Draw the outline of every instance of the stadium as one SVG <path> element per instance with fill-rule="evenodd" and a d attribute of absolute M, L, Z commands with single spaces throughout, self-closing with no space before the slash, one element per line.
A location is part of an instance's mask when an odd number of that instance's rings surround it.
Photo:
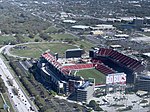
<path fill-rule="evenodd" d="M 82 52 L 82 50 L 80 49 L 75 49 L 67 50 L 66 53 L 66 58 L 58 58 L 58 56 L 53 54 L 49 52 L 47 52 L 41 55 L 41 60 L 38 62 L 43 63 L 42 59 L 43 60 L 44 60 L 46 68 L 47 69 L 49 68 L 53 73 L 54 75 L 52 76 L 56 77 L 57 75 L 57 80 L 69 82 L 67 81 L 71 80 L 75 80 L 79 81 L 88 79 L 89 78 L 95 78 L 95 81 L 96 85 L 105 84 L 106 82 L 106 76 L 110 74 L 120 73 L 124 72 L 127 76 L 127 83 L 134 83 L 135 77 L 135 73 L 141 72 L 144 70 L 144 66 L 141 63 L 141 62 L 125 55 L 115 50 L 111 49 L 104 48 L 100 48 L 98 49 L 93 49 L 89 51 L 89 58 L 83 59 L 85 58 L 81 58 Z"/>
<path fill-rule="evenodd" d="M 92 62 L 96 69 L 100 71 L 101 72 L 106 75 L 114 73 L 120 73 L 122 72 L 126 74 L 127 76 L 126 75 L 127 80 L 126 78 L 127 83 L 134 83 L 135 79 L 135 74 L 142 72 L 144 69 L 145 68 L 140 61 L 134 59 L 119 52 L 115 50 L 111 49 L 103 48 L 101 48 L 97 50 L 91 50 L 90 53 L 90 57 L 92 58 Z"/>

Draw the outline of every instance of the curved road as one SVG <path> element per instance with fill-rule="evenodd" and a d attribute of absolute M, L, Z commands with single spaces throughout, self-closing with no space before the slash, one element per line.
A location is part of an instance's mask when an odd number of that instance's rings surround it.
<path fill-rule="evenodd" d="M 15 55 L 10 53 L 10 49 L 16 46 L 21 45 L 33 44 L 40 43 L 50 43 L 48 42 L 27 42 L 29 43 L 25 43 L 13 45 L 7 45 L 3 46 L 0 50 L 0 53 L 4 52 L 3 53 L 8 55 L 9 56 L 17 58 L 22 58 L 20 59 L 26 58 L 30 58 L 28 57 L 23 57 Z"/>

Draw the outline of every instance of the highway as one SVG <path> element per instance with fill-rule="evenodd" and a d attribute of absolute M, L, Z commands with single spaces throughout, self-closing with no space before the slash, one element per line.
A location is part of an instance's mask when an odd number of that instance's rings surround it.
<path fill-rule="evenodd" d="M 33 101 L 32 103 L 29 98 L 25 93 L 21 86 L 13 76 L 10 72 L 6 65 L 5 64 L 2 58 L 0 58 L 0 73 L 2 80 L 3 78 L 4 83 L 8 90 L 8 93 L 11 103 L 14 108 L 16 112 L 38 112 L 38 111 L 34 104 L 33 105 Z M 18 95 L 15 95 L 13 91 L 14 87 L 15 88 L 18 90 Z M 13 86 L 11 86 L 8 82 L 8 80 L 12 80 L 13 84 Z M 7 46 L 5 46 L 1 48 L 0 51 L 1 53 L 2 51 L 2 50 Z"/>
<path fill-rule="evenodd" d="M 5 84 L 5 85 L 7 88 L 12 101 L 13 101 L 12 103 L 15 108 L 17 112 L 35 112 L 35 110 L 31 110 L 31 108 L 33 108 L 31 104 L 30 103 L 30 102 L 23 91 L 19 86 L 19 85 L 16 80 L 17 79 L 13 78 L 12 74 L 11 74 L 1 58 L 0 59 L 0 69 L 1 77 L 3 80 Z M 13 91 L 13 88 L 16 88 L 18 91 L 18 95 L 15 95 Z M 13 82 L 13 86 L 12 86 L 8 83 L 8 79 L 11 79 Z"/>

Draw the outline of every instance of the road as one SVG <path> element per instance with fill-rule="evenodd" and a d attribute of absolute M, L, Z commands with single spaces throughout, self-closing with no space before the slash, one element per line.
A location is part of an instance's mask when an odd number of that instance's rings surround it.
<path fill-rule="evenodd" d="M 28 96 L 26 95 L 21 86 L 13 76 L 10 72 L 9 70 L 3 61 L 2 57 L 1 59 L 0 57 L 0 73 L 2 80 L 3 78 L 4 83 L 7 88 L 9 93 L 8 94 L 11 99 L 12 102 L 11 102 L 16 112 L 38 112 L 38 111 L 34 105 L 30 100 Z M 13 91 L 13 88 L 16 88 L 18 91 L 18 95 L 15 95 Z M 11 86 L 8 82 L 8 80 L 12 80 L 13 82 L 13 86 Z M 0 48 L 0 51 L 2 51 L 3 47 L 1 50 Z M 32 107 L 33 109 L 33 110 L 31 109 Z"/>

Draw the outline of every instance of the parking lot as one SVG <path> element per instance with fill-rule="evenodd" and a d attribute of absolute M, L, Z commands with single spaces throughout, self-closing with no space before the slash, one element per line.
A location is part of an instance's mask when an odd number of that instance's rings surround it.
<path fill-rule="evenodd" d="M 103 110 L 105 110 L 109 112 L 121 111 L 136 112 L 145 112 L 149 111 L 150 107 L 149 109 L 149 100 L 148 96 L 147 98 L 137 96 L 135 93 L 127 94 L 122 93 L 124 92 L 115 92 L 117 93 L 112 93 L 105 95 L 107 96 L 102 96 L 98 98 L 94 97 L 90 99 L 93 100 L 95 100 L 100 106 Z"/>

